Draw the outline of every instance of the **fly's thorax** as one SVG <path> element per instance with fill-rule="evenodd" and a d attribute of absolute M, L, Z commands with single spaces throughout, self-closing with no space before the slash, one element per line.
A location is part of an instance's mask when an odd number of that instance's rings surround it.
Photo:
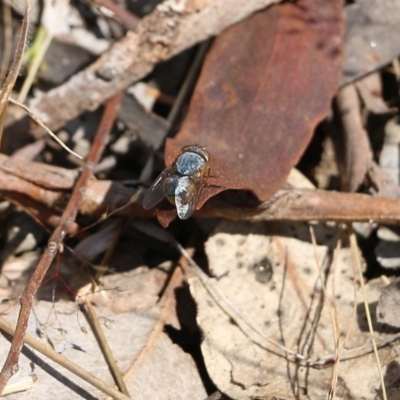
<path fill-rule="evenodd" d="M 208 163 L 210 158 L 208 153 L 204 147 L 197 145 L 190 145 L 182 148 L 182 153 L 189 152 L 195 153 L 199 155 Z"/>
<path fill-rule="evenodd" d="M 189 176 L 194 173 L 198 172 L 205 167 L 205 163 L 206 163 L 205 159 L 198 154 L 193 152 L 183 152 L 178 158 L 176 162 L 176 168 L 178 173 L 185 176 Z"/>

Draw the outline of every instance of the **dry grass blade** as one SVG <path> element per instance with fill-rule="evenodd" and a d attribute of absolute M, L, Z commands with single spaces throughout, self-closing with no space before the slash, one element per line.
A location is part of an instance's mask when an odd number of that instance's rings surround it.
<path fill-rule="evenodd" d="M 109 345 L 106 337 L 100 324 L 95 311 L 92 306 L 92 297 L 90 293 L 83 304 L 88 318 L 106 361 L 117 385 L 120 391 L 128 396 L 129 396 L 129 392 L 126 386 L 122 375 L 115 358 Z M 106 269 L 109 264 L 125 225 L 125 221 L 121 220 L 119 224 L 118 231 L 114 234 L 112 239 L 107 248 L 107 250 L 100 265 Z M 104 273 L 101 269 L 96 272 L 95 282 L 98 282 Z M 97 284 L 92 284 L 93 292 L 97 289 Z"/>
<path fill-rule="evenodd" d="M 384 400 L 387 400 L 384 377 L 383 374 L 379 357 L 378 350 L 374 335 L 374 331 L 373 327 L 369 308 L 368 301 L 365 288 L 360 257 L 359 250 L 357 243 L 356 237 L 353 230 L 351 225 L 348 225 L 348 228 L 351 248 L 353 257 L 353 261 L 356 265 L 359 275 L 360 284 L 362 289 L 364 304 L 368 325 L 370 332 L 372 344 L 377 364 L 379 376 L 381 384 L 382 396 Z"/>
<path fill-rule="evenodd" d="M 46 126 L 30 109 L 19 101 L 9 97 L 8 101 L 20 107 L 25 110 L 28 115 L 40 126 L 62 147 L 68 152 L 74 156 L 80 159 L 82 159 L 82 157 L 67 146 Z"/>
<path fill-rule="evenodd" d="M 314 230 L 312 226 L 310 226 L 310 233 L 312 244 L 313 244 L 315 260 L 318 268 L 319 277 L 321 282 L 321 286 L 325 300 L 325 304 L 328 310 L 329 315 L 333 329 L 335 348 L 335 361 L 334 369 L 332 374 L 331 387 L 329 394 L 327 395 L 327 399 L 330 400 L 334 398 L 334 394 L 338 376 L 338 369 L 339 361 L 338 363 L 339 345 L 339 330 L 337 318 L 337 310 L 334 304 L 333 307 L 328 299 L 325 281 L 323 274 L 324 272 L 316 251 L 317 247 L 317 243 Z M 333 302 L 335 301 L 335 297 L 333 297 Z"/>
<path fill-rule="evenodd" d="M 206 42 L 201 43 L 189 71 L 188 72 L 182 85 L 178 95 L 168 115 L 167 119 L 170 123 L 172 127 L 175 125 L 182 110 L 184 103 L 187 99 L 189 94 L 192 89 L 198 74 L 207 52 L 210 46 L 210 40 L 204 41 Z"/>
<path fill-rule="evenodd" d="M 39 352 L 86 381 L 106 394 L 113 397 L 114 399 L 123 400 L 127 400 L 129 397 L 110 387 L 106 383 L 92 375 L 84 369 L 62 356 L 54 350 L 33 337 L 30 334 L 26 334 L 24 338 L 24 342 Z M 0 317 L 0 329 L 9 334 L 10 335 L 15 335 L 16 328 L 12 324 Z"/>
<path fill-rule="evenodd" d="M 84 306 L 90 322 L 98 341 L 101 347 L 102 351 L 106 358 L 111 370 L 115 380 L 117 383 L 120 390 L 124 394 L 129 397 L 129 393 L 124 381 L 123 380 L 118 368 L 117 362 L 116 361 L 109 346 L 106 338 L 99 322 L 96 314 L 93 308 L 88 301 L 84 305 Z"/>
<path fill-rule="evenodd" d="M 39 52 L 36 55 L 31 66 L 30 66 L 28 74 L 24 82 L 20 92 L 18 96 L 18 102 L 22 103 L 24 102 L 33 82 L 45 55 L 50 45 L 54 35 L 56 27 L 61 16 L 68 4 L 70 0 L 66 0 L 55 3 L 58 8 L 57 12 L 55 12 L 55 17 L 50 31 L 46 31 L 44 41 L 40 46 Z M 40 29 L 44 29 L 43 25 Z M 49 4 L 47 7 L 51 7 Z"/>
<path fill-rule="evenodd" d="M 25 49 L 27 38 L 29 23 L 29 17 L 31 6 L 31 1 L 27 0 L 27 5 L 22 24 L 21 29 L 16 47 L 15 56 L 8 75 L 5 81 L 2 89 L 0 93 L 0 115 L 2 115 L 4 111 L 8 101 L 8 99 L 16 81 L 21 67 L 23 55 Z"/>

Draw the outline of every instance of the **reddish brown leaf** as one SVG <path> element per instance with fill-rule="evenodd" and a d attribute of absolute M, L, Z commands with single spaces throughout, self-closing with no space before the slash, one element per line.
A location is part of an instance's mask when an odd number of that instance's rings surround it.
<path fill-rule="evenodd" d="M 165 159 L 168 166 L 175 158 L 183 145 L 198 144 L 206 147 L 211 157 L 210 166 L 211 174 L 202 193 L 198 208 L 210 197 L 226 189 L 251 189 L 261 201 L 268 199 L 283 185 L 291 168 L 297 163 L 310 139 L 316 124 L 326 116 L 330 107 L 330 102 L 340 82 L 342 67 L 342 44 L 343 28 L 342 1 L 302 0 L 296 4 L 290 3 L 274 6 L 230 28 L 216 39 L 207 57 L 190 105 L 189 112 L 177 137 L 167 142 Z"/>

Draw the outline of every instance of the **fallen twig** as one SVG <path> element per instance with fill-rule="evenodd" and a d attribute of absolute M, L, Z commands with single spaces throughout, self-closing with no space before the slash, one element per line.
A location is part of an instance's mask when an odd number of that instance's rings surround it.
<path fill-rule="evenodd" d="M 399 200 L 371 196 L 363 194 L 347 193 L 319 190 L 299 189 L 290 189 L 279 190 L 273 198 L 256 206 L 248 207 L 238 207 L 225 200 L 223 196 L 211 199 L 202 209 L 196 212 L 194 216 L 200 218 L 224 218 L 234 220 L 244 220 L 257 221 L 270 220 L 360 222 L 372 222 L 395 225 L 400 225 L 400 204 Z M 1 154 L 0 159 L 0 194 L 5 198 L 22 206 L 32 209 L 40 205 L 55 209 L 64 209 L 66 202 L 66 196 L 73 187 L 77 178 L 77 172 L 53 166 L 20 160 L 14 160 Z M 119 182 L 91 179 L 88 183 L 87 188 L 79 207 L 79 213 L 95 218 L 103 217 L 112 213 L 120 216 L 151 217 L 155 212 L 143 210 L 137 188 L 129 188 Z M 50 217 L 47 209 L 46 220 Z"/>

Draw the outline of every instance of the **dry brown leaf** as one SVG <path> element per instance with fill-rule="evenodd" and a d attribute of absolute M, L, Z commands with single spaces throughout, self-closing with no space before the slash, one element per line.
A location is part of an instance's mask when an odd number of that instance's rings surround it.
<path fill-rule="evenodd" d="M 134 374 L 128 379 L 127 386 L 131 397 L 135 399 L 201 399 L 207 396 L 192 357 L 172 342 L 166 334 L 161 331 L 136 369 Z M 63 355 L 93 374 L 113 386 L 113 380 L 96 341 L 85 318 L 80 314 L 74 302 L 61 301 L 54 303 L 40 300 L 34 307 L 36 319 L 31 317 L 28 332 L 36 337 L 39 328 L 44 343 L 52 343 Z M 146 345 L 159 316 L 160 308 L 153 303 L 138 310 L 117 314 L 111 311 L 108 306 L 96 309 L 100 322 L 119 367 L 123 373 L 131 368 L 137 357 Z M 104 398 L 103 394 L 49 360 L 42 355 L 27 348 L 19 361 L 20 369 L 13 379 L 19 379 L 32 373 L 31 359 L 35 362 L 34 371 L 39 378 L 36 387 L 27 393 L 11 395 L 8 399 L 15 400 L 28 399 L 32 400 L 52 398 L 57 399 Z M 5 359 L 10 343 L 1 335 L 0 340 L 0 359 Z M 8 320 L 15 321 L 17 309 L 12 314 L 7 316 Z M 108 290 L 109 304 L 113 303 L 113 292 Z"/>
<path fill-rule="evenodd" d="M 376 312 L 377 316 L 377 320 L 381 323 L 387 324 L 396 328 L 400 328 L 400 290 L 399 292 L 400 285 L 400 281 L 398 277 L 397 279 L 392 282 L 388 285 L 382 288 L 382 293 L 379 299 Z"/>
<path fill-rule="evenodd" d="M 220 192 L 229 189 L 251 190 L 261 201 L 269 199 L 284 183 L 292 167 L 297 163 L 309 141 L 317 124 L 328 114 L 331 100 L 338 88 L 341 74 L 343 25 L 342 4 L 339 0 L 330 2 L 302 0 L 296 3 L 286 3 L 273 6 L 228 29 L 217 38 L 208 53 L 185 120 L 179 133 L 167 143 L 165 153 L 166 166 L 171 164 L 183 146 L 195 144 L 205 146 L 210 155 L 210 174 L 202 191 L 198 205 L 199 209 L 206 200 Z"/>
<path fill-rule="evenodd" d="M 335 350 L 333 329 L 328 310 L 321 291 L 321 285 L 316 259 L 323 267 L 323 276 L 327 276 L 327 300 L 335 302 L 341 344 L 349 328 L 351 332 L 346 345 L 346 350 L 365 346 L 363 350 L 371 349 L 360 292 L 354 300 L 354 294 L 350 251 L 346 247 L 336 252 L 336 267 L 332 263 L 332 256 L 339 233 L 335 227 L 313 225 L 318 241 L 325 244 L 314 248 L 310 242 L 308 224 L 257 224 L 221 222 L 205 245 L 210 267 L 216 278 L 209 281 L 264 338 L 272 339 L 291 350 L 313 359 L 333 354 Z M 202 349 L 209 375 L 221 391 L 236 399 L 259 396 L 293 399 L 310 398 L 314 400 L 326 399 L 332 375 L 332 365 L 320 370 L 291 362 L 276 354 L 282 351 L 265 341 L 269 351 L 248 338 L 233 320 L 223 312 L 198 279 L 194 278 L 190 280 L 190 288 L 198 307 L 198 322 L 204 334 Z M 379 383 L 375 361 L 369 355 L 341 362 L 337 367 L 339 371 L 337 395 L 346 398 L 374 399 Z M 382 284 L 378 282 L 367 285 L 370 305 L 377 301 Z M 273 267 L 273 277 L 267 284 L 258 278 L 256 272 L 260 272 L 260 265 Z M 380 353 L 384 368 L 399 358 L 383 348 Z M 390 333 L 386 334 L 378 323 L 376 337 L 378 341 L 393 337 Z M 351 324 L 354 304 L 358 315 Z M 344 351 L 343 358 L 349 356 L 352 352 Z M 332 293 L 334 281 L 336 293 Z"/>

